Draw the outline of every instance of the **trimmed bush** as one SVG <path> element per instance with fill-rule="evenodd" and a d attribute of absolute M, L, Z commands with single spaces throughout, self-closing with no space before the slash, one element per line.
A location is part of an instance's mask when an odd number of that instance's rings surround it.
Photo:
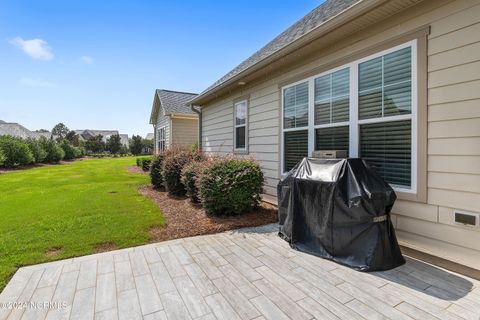
<path fill-rule="evenodd" d="M 199 203 L 200 199 L 197 184 L 198 184 L 198 180 L 202 172 L 205 168 L 205 161 L 192 161 L 184 166 L 181 172 L 181 181 L 185 188 L 187 196 L 191 199 L 191 201 L 195 203 Z"/>
<path fill-rule="evenodd" d="M 162 175 L 166 185 L 168 192 L 173 195 L 185 195 L 186 191 L 185 186 L 181 180 L 181 173 L 184 166 L 192 161 L 199 160 L 203 158 L 202 154 L 198 152 L 194 152 L 186 149 L 172 149 L 165 152 L 165 156 L 163 161 L 162 170 Z"/>
<path fill-rule="evenodd" d="M 65 153 L 61 147 L 53 140 L 46 139 L 42 139 L 41 142 L 43 147 L 47 153 L 47 155 L 44 161 L 48 163 L 57 163 L 61 161 L 64 157 Z"/>
<path fill-rule="evenodd" d="M 2 149 L 0 149 L 0 166 L 3 166 L 6 159 L 6 157 Z"/>
<path fill-rule="evenodd" d="M 136 160 L 136 165 L 141 168 L 143 168 L 144 167 L 143 162 L 146 160 L 151 160 L 152 157 L 147 157 L 143 156 L 145 157 L 137 157 Z"/>
<path fill-rule="evenodd" d="M 47 155 L 47 153 L 40 142 L 38 140 L 32 139 L 27 139 L 26 142 L 34 158 L 34 162 L 36 163 L 40 163 L 44 161 Z"/>
<path fill-rule="evenodd" d="M 34 157 L 30 149 L 27 144 L 20 139 L 10 136 L 0 136 L 0 148 L 3 152 L 5 158 L 4 162 L 4 166 L 8 167 L 12 167 L 20 165 L 26 165 L 30 164 L 34 162 Z"/>
<path fill-rule="evenodd" d="M 158 189 L 158 188 L 162 187 L 163 184 L 162 167 L 164 156 L 163 152 L 153 157 L 150 166 L 150 176 L 151 182 L 154 187 Z"/>
<path fill-rule="evenodd" d="M 76 152 L 75 147 L 68 143 L 68 141 L 64 140 L 60 145 L 60 146 L 64 152 L 64 160 L 72 160 L 76 158 Z"/>
<path fill-rule="evenodd" d="M 146 159 L 143 159 L 142 162 L 142 170 L 147 172 L 148 171 L 150 170 L 150 166 L 152 159 L 150 158 Z"/>
<path fill-rule="evenodd" d="M 264 177 L 259 165 L 254 160 L 230 159 L 219 159 L 211 162 L 203 171 L 198 182 L 198 187 L 201 200 L 203 206 L 208 213 L 219 215 L 220 214 L 238 214 L 249 211 L 258 205 L 261 199 L 261 194 L 263 189 Z"/>

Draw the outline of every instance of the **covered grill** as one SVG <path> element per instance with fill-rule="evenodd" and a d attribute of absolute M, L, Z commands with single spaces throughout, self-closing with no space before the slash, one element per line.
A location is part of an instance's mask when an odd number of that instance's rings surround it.
<path fill-rule="evenodd" d="M 405 263 L 396 239 L 395 233 L 391 220 L 390 212 L 396 199 L 395 191 L 371 168 L 362 159 L 327 159 L 305 158 L 299 163 L 278 183 L 279 217 L 279 234 L 295 249 L 319 256 L 362 271 L 374 271 L 391 269 Z"/>

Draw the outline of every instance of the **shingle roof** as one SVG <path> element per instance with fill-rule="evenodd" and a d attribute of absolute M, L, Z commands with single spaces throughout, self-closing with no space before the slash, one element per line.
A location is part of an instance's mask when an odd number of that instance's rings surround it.
<path fill-rule="evenodd" d="M 153 140 L 154 138 L 154 133 L 148 133 L 145 138 L 145 139 L 149 140 Z"/>
<path fill-rule="evenodd" d="M 199 96 L 202 96 L 213 89 L 221 85 L 247 69 L 258 63 L 297 40 L 330 19 L 363 0 L 327 0 L 291 26 L 271 41 L 266 45 L 244 61 L 201 93 Z"/>
<path fill-rule="evenodd" d="M 161 104 L 165 111 L 166 112 L 192 114 L 194 113 L 190 107 L 187 103 L 196 97 L 199 94 L 193 93 L 181 92 L 159 89 L 157 89 L 156 92 L 159 98 Z"/>
<path fill-rule="evenodd" d="M 31 131 L 26 128 L 23 126 L 17 123 L 8 123 L 4 121 L 0 122 L 0 136 L 3 135 L 8 135 L 25 139 L 28 138 L 32 138 L 36 139 L 43 135 L 39 134 L 41 133 Z"/>

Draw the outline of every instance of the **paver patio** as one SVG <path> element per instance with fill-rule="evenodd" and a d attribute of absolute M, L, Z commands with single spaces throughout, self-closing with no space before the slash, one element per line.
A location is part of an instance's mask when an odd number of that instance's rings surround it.
<path fill-rule="evenodd" d="M 0 319 L 230 319 L 412 319 L 480 319 L 480 287 L 478 281 L 454 274 L 408 257 L 406 265 L 387 272 L 360 273 L 332 262 L 291 250 L 287 243 L 277 237 L 275 224 L 264 227 L 170 241 L 27 267 L 19 269 L 0 296 L 0 303 L 19 302 L 56 302 L 65 305 L 55 308 L 26 307 L 9 309 L 0 304 Z"/>

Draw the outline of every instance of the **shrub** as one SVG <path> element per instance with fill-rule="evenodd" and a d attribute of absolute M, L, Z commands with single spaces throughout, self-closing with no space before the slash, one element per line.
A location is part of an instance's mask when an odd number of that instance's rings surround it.
<path fill-rule="evenodd" d="M 157 189 L 161 187 L 163 183 L 162 168 L 162 167 L 164 156 L 163 152 L 153 157 L 150 166 L 150 177 L 152 185 Z"/>
<path fill-rule="evenodd" d="M 84 148 L 80 147 L 74 147 L 75 158 L 81 158 L 85 156 L 85 152 L 86 153 Z"/>
<path fill-rule="evenodd" d="M 2 149 L 0 149 L 0 166 L 3 166 L 6 159 L 6 157 Z"/>
<path fill-rule="evenodd" d="M 199 192 L 202 204 L 206 211 L 213 214 L 239 214 L 250 210 L 258 205 L 260 201 L 264 179 L 263 174 L 258 164 L 254 160 L 231 159 L 218 159 L 210 163 L 203 171 L 198 182 Z"/>
<path fill-rule="evenodd" d="M 191 199 L 191 201 L 195 203 L 199 203 L 200 199 L 198 189 L 198 180 L 201 174 L 205 168 L 205 161 L 192 161 L 184 166 L 181 172 L 181 181 L 185 188 L 187 196 Z"/>
<path fill-rule="evenodd" d="M 143 159 L 142 162 L 142 170 L 144 171 L 148 171 L 150 170 L 150 166 L 152 159 L 150 158 L 146 159 Z"/>
<path fill-rule="evenodd" d="M 60 146 L 64 152 L 64 160 L 72 160 L 76 158 L 76 154 L 77 154 L 75 149 L 68 141 L 64 140 L 60 145 Z"/>
<path fill-rule="evenodd" d="M 4 165 L 8 167 L 13 167 L 19 165 L 25 165 L 30 164 L 34 162 L 34 157 L 30 149 L 26 143 L 20 139 L 10 136 L 0 136 L 0 148 L 3 152 L 5 158 Z"/>
<path fill-rule="evenodd" d="M 34 162 L 39 163 L 43 162 L 45 159 L 47 155 L 47 153 L 40 142 L 40 141 L 33 139 L 30 138 L 26 140 L 26 142 L 34 158 Z"/>
<path fill-rule="evenodd" d="M 166 185 L 168 192 L 173 195 L 184 195 L 186 191 L 185 187 L 181 180 L 181 172 L 184 166 L 190 162 L 196 160 L 201 160 L 203 157 L 201 153 L 197 152 L 193 152 L 189 150 L 185 149 L 178 149 L 174 148 L 169 150 L 165 152 L 165 156 L 163 161 L 162 170 L 162 175 Z"/>
<path fill-rule="evenodd" d="M 47 155 L 44 161 L 50 163 L 57 163 L 61 161 L 64 157 L 65 153 L 61 147 L 54 141 L 50 139 L 42 139 L 41 142 L 43 147 L 47 153 Z"/>

